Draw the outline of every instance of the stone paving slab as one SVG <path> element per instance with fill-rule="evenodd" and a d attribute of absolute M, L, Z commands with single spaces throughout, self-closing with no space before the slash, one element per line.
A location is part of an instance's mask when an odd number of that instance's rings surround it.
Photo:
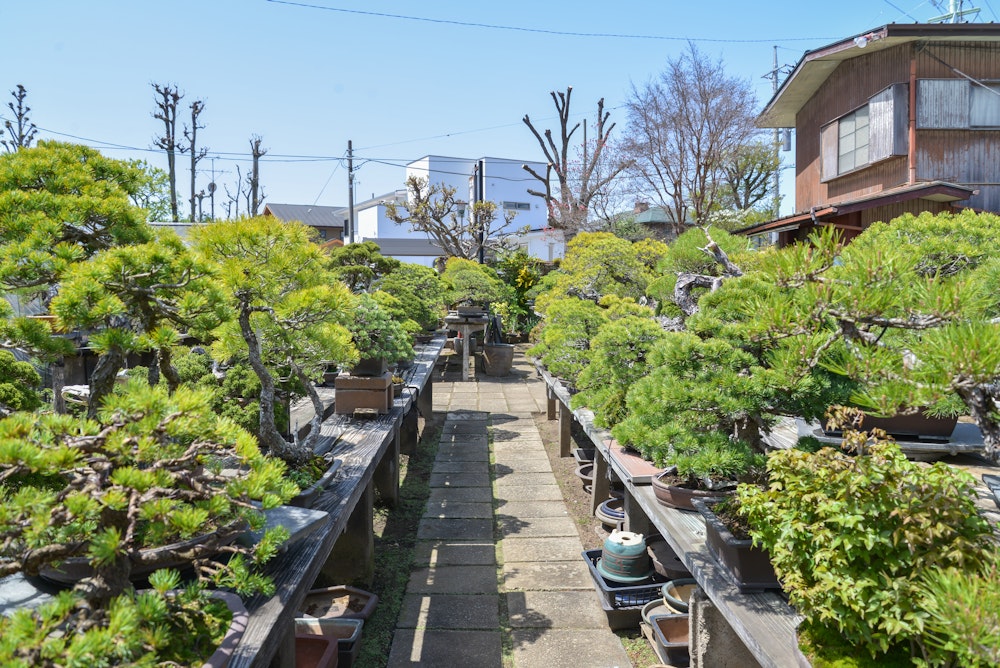
<path fill-rule="evenodd" d="M 432 508 L 436 512 L 440 509 L 446 508 L 448 503 L 492 503 L 493 495 L 490 487 L 446 488 L 431 488 L 428 500 L 428 508 Z"/>
<path fill-rule="evenodd" d="M 523 487 L 536 486 L 555 483 L 552 472 L 517 472 L 503 473 L 497 472 L 495 481 L 495 485 L 499 488 L 508 487 Z"/>
<path fill-rule="evenodd" d="M 540 628 L 607 629 L 608 619 L 602 608 L 595 604 L 594 591 L 521 591 L 506 594 L 510 625 L 514 628 Z"/>
<path fill-rule="evenodd" d="M 441 565 L 443 566 L 418 568 L 412 571 L 406 593 L 423 594 L 497 594 L 497 576 L 495 567 L 484 565 Z"/>
<path fill-rule="evenodd" d="M 456 488 L 477 487 L 488 487 L 491 483 L 491 479 L 489 473 L 444 473 L 432 472 L 429 479 L 429 484 L 431 488 L 448 487 Z"/>
<path fill-rule="evenodd" d="M 467 595 L 429 595 L 407 594 L 403 600 L 396 628 L 465 629 L 483 629 L 496 630 L 499 626 L 499 597 L 495 595 L 483 595 L 479 594 Z"/>
<path fill-rule="evenodd" d="M 552 468 L 547 456 L 543 458 L 529 458 L 519 457 L 511 453 L 503 453 L 494 458 L 495 465 L 494 467 L 495 473 L 498 477 L 504 474 L 516 472 L 521 473 L 532 473 L 539 472 L 552 473 Z"/>
<path fill-rule="evenodd" d="M 425 566 L 462 565 L 488 565 L 496 567 L 496 547 L 494 541 L 472 542 L 445 540 L 417 541 L 414 552 L 414 563 Z"/>
<path fill-rule="evenodd" d="M 493 455 L 494 462 L 507 467 L 511 470 L 523 470 L 527 472 L 528 468 L 520 469 L 519 465 L 523 463 L 528 467 L 539 466 L 549 466 L 551 471 L 551 466 L 547 455 L 543 448 L 533 446 L 528 448 L 506 449 L 499 451 L 494 450 Z"/>
<path fill-rule="evenodd" d="M 474 446 L 472 447 L 456 447 L 447 449 L 443 451 L 439 450 L 435 459 L 435 464 L 442 462 L 473 461 L 482 462 L 488 462 L 490 457 L 490 453 L 488 448 L 484 446 Z"/>
<path fill-rule="evenodd" d="M 498 455 L 502 453 L 511 453 L 518 454 L 530 452 L 537 452 L 545 455 L 544 445 L 541 441 L 519 440 L 502 440 L 495 438 L 493 445 L 493 452 Z"/>
<path fill-rule="evenodd" d="M 507 487 L 498 489 L 495 494 L 495 498 L 499 501 L 554 501 L 563 499 L 559 485 L 553 484 L 540 485 L 516 489 Z"/>
<path fill-rule="evenodd" d="M 578 540 L 578 532 L 573 520 L 567 516 L 540 518 L 524 517 L 499 513 L 497 517 L 497 523 L 503 538 L 576 537 Z"/>
<path fill-rule="evenodd" d="M 594 593 L 594 583 L 588 568 L 582 561 L 582 556 L 580 562 L 505 562 L 502 571 L 503 586 L 507 591 L 518 590 L 587 590 Z"/>
<path fill-rule="evenodd" d="M 564 501 L 518 501 L 514 500 L 499 504 L 496 511 L 498 515 L 506 515 L 518 517 L 531 517 L 535 518 L 552 517 L 569 517 Z"/>
<path fill-rule="evenodd" d="M 459 518 L 438 519 L 425 517 L 419 521 L 417 539 L 482 540 L 490 540 L 493 536 L 493 519 Z"/>
<path fill-rule="evenodd" d="M 514 665 L 518 668 L 630 668 L 631 662 L 620 641 L 612 632 L 598 633 L 591 629 L 519 629 L 513 631 L 513 653 Z"/>
<path fill-rule="evenodd" d="M 439 460 L 436 460 L 433 465 L 433 473 L 437 474 L 442 473 L 460 473 L 489 474 L 489 469 L 488 462 L 478 461 L 453 460 L 447 458 Z"/>
<path fill-rule="evenodd" d="M 502 668 L 502 650 L 500 630 L 491 631 L 447 630 L 420 630 L 400 629 L 395 633 L 387 664 L 387 668 L 402 668 L 408 666 L 437 667 L 455 667 L 466 666 L 480 668 Z"/>
<path fill-rule="evenodd" d="M 578 535 L 570 537 L 532 538 L 509 537 L 504 539 L 502 543 L 502 550 L 505 562 L 537 561 L 542 562 L 565 561 L 583 561 L 581 545 Z"/>
<path fill-rule="evenodd" d="M 440 441 L 440 448 L 448 449 L 449 447 L 460 446 L 480 446 L 484 447 L 488 446 L 488 438 L 485 433 L 473 434 L 464 433 L 462 434 L 442 434 Z"/>
<path fill-rule="evenodd" d="M 445 519 L 466 518 L 493 519 L 493 507 L 491 503 L 446 502 L 435 508 L 432 508 L 428 505 L 424 515 L 424 519 Z"/>
<path fill-rule="evenodd" d="M 450 421 L 476 421 L 474 420 L 485 421 L 488 419 L 488 413 L 482 411 L 472 410 L 449 410 L 447 414 L 446 419 Z M 460 386 L 456 384 L 453 390 L 461 388 L 463 395 L 465 392 L 464 385 Z"/>

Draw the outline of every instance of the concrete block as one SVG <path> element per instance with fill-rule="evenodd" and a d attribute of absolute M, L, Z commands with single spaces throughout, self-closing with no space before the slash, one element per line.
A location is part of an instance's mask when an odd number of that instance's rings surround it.
<path fill-rule="evenodd" d="M 760 665 L 712 602 L 700 588 L 695 590 L 689 600 L 690 646 L 691 668 L 754 668 Z"/>

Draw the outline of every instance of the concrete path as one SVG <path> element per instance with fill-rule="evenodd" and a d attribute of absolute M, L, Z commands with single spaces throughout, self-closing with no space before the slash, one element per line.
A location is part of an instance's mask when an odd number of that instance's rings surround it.
<path fill-rule="evenodd" d="M 434 411 L 447 414 L 432 474 L 430 499 L 418 529 L 417 562 L 410 578 L 387 666 L 416 666 L 532 668 L 628 668 L 631 664 L 617 636 L 610 631 L 581 552 L 583 548 L 554 477 L 532 414 L 545 411 L 545 390 L 530 364 L 518 353 L 512 376 L 494 379 L 479 372 L 468 382 L 434 382 Z"/>

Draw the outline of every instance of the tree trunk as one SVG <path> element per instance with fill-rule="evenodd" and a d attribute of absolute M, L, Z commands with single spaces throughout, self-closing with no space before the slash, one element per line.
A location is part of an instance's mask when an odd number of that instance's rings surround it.
<path fill-rule="evenodd" d="M 89 418 L 96 418 L 98 409 L 103 398 L 112 392 L 119 371 L 124 367 L 125 351 L 118 347 L 113 347 L 99 356 L 95 369 L 90 381 L 90 389 L 87 414 Z"/>
<path fill-rule="evenodd" d="M 260 380 L 261 386 L 259 405 L 260 429 L 259 436 L 262 444 L 274 455 L 295 466 L 306 462 L 313 453 L 298 444 L 287 442 L 277 429 L 274 408 L 276 393 L 273 377 L 262 361 L 259 342 L 251 326 L 249 306 L 244 304 L 240 308 L 239 321 L 242 335 L 248 347 L 248 356 L 250 365 Z"/>
<path fill-rule="evenodd" d="M 158 366 L 160 373 L 167 381 L 169 394 L 173 394 L 181 384 L 181 379 L 177 371 L 172 364 L 172 350 L 168 347 L 157 350 L 157 356 Z"/>
<path fill-rule="evenodd" d="M 55 413 L 61 414 L 66 412 L 65 400 L 62 395 L 62 390 L 65 385 L 65 358 L 60 357 L 51 367 L 53 394 L 53 409 Z"/>

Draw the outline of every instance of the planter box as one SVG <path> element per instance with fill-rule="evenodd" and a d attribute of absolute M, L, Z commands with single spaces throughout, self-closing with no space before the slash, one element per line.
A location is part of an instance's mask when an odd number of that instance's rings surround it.
<path fill-rule="evenodd" d="M 311 634 L 335 643 L 337 650 L 338 661 L 337 665 L 341 668 L 350 668 L 360 652 L 361 642 L 361 636 L 364 620 L 358 619 L 334 618 L 315 619 L 311 618 L 295 618 L 295 632 L 297 638 L 304 634 Z"/>
<path fill-rule="evenodd" d="M 385 373 L 388 367 L 386 358 L 362 358 L 355 367 L 352 367 L 351 374 L 355 376 L 379 376 Z"/>
<path fill-rule="evenodd" d="M 945 418 L 931 417 L 921 411 L 913 414 L 898 414 L 887 418 L 865 415 L 862 427 L 867 430 L 874 428 L 882 429 L 889 435 L 900 440 L 926 440 L 946 442 L 950 439 L 958 421 L 958 416 Z M 830 431 L 823 429 L 829 435 L 841 435 L 840 431 Z"/>
<path fill-rule="evenodd" d="M 387 371 L 377 376 L 358 376 L 340 373 L 335 382 L 334 411 L 338 414 L 353 414 L 356 409 L 364 408 L 377 410 L 381 414 L 389 413 L 393 405 L 392 374 Z"/>
<path fill-rule="evenodd" d="M 666 659 L 668 663 L 679 668 L 683 666 L 688 666 L 690 661 L 689 649 L 690 623 L 688 614 L 670 614 L 666 615 L 651 615 L 649 620 L 656 642 L 657 655 Z"/>
<path fill-rule="evenodd" d="M 512 367 L 514 351 L 514 346 L 510 344 L 502 344 L 490 343 L 483 346 L 483 354 L 484 370 L 487 375 L 495 377 L 503 377 L 509 375 Z"/>
<path fill-rule="evenodd" d="M 692 502 L 705 519 L 706 547 L 720 565 L 722 570 L 741 593 L 752 593 L 781 588 L 773 569 L 768 553 L 764 550 L 754 546 L 751 539 L 737 539 L 726 527 L 710 508 L 711 502 L 697 499 Z"/>

